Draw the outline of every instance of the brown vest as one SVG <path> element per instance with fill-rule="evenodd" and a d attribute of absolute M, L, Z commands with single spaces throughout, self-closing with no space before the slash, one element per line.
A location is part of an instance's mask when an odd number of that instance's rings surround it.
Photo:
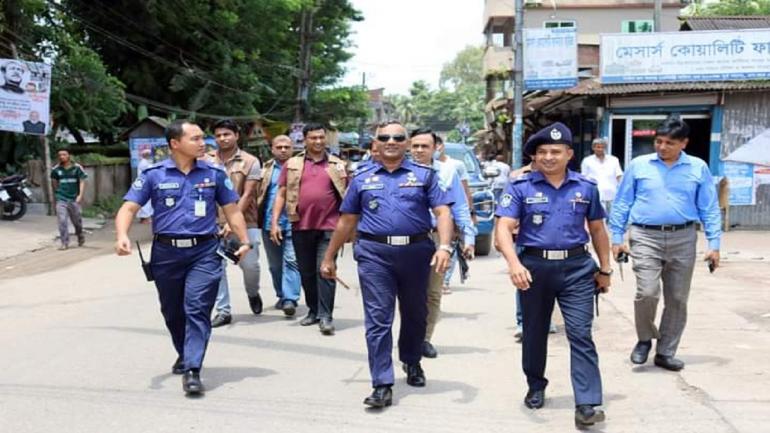
<path fill-rule="evenodd" d="M 234 189 L 239 195 L 243 195 L 246 179 L 254 164 L 259 164 L 259 160 L 254 156 L 245 151 L 239 149 L 231 159 L 225 162 L 221 161 L 216 151 L 212 151 L 207 154 L 208 160 L 218 164 L 223 165 L 233 185 Z M 253 199 L 244 213 L 244 217 L 248 227 L 252 228 L 257 226 L 257 213 L 256 200 Z M 219 224 L 225 224 L 224 214 L 220 210 L 218 217 Z"/>
<path fill-rule="evenodd" d="M 300 184 L 304 166 L 305 156 L 305 152 L 302 153 L 289 159 L 286 163 L 287 174 L 286 185 L 286 203 L 287 215 L 290 222 L 297 222 L 300 218 L 297 210 L 299 196 Z M 327 154 L 328 164 L 326 171 L 330 178 L 340 198 L 344 198 L 347 184 L 347 175 L 345 162 L 333 155 Z"/>
<path fill-rule="evenodd" d="M 265 200 L 272 176 L 273 168 L 275 161 L 276 160 L 272 159 L 265 163 L 262 169 L 261 181 L 257 192 L 256 193 L 257 219 L 257 226 L 261 228 L 265 227 L 265 223 L 269 225 L 271 216 L 268 214 L 266 219 L 264 214 L 265 210 Z"/>

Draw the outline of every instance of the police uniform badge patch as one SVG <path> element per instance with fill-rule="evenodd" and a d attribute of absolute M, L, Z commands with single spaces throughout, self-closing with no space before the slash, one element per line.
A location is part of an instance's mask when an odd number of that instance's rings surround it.
<path fill-rule="evenodd" d="M 227 189 L 232 190 L 234 189 L 234 186 L 232 182 L 229 178 L 226 178 L 224 184 Z"/>
<path fill-rule="evenodd" d="M 375 210 L 377 209 L 379 204 L 378 203 L 376 199 L 373 199 L 369 201 L 368 206 L 370 210 Z"/>
<path fill-rule="evenodd" d="M 512 197 L 511 194 L 503 194 L 505 195 L 501 196 L 500 202 L 500 206 L 503 207 L 509 207 L 512 201 Z"/>
<path fill-rule="evenodd" d="M 562 137 L 562 133 L 556 128 L 555 128 L 550 131 L 550 137 L 554 140 L 560 140 Z"/>
<path fill-rule="evenodd" d="M 165 205 L 168 207 L 172 207 L 175 205 L 175 201 L 174 197 L 166 197 L 165 201 Z"/>
<path fill-rule="evenodd" d="M 543 222 L 543 215 L 541 214 L 534 214 L 532 218 L 532 220 L 533 224 L 537 225 L 541 225 Z"/>
<path fill-rule="evenodd" d="M 140 190 L 143 188 L 144 181 L 140 178 L 138 178 L 133 182 L 132 187 L 133 189 Z"/>

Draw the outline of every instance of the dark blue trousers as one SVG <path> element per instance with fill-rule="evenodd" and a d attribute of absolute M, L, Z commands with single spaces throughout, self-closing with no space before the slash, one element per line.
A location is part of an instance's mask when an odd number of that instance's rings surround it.
<path fill-rule="evenodd" d="M 390 385 L 394 384 L 394 375 L 392 363 L 392 328 L 397 298 L 401 317 L 401 325 L 398 343 L 400 361 L 407 364 L 415 364 L 421 360 L 427 322 L 427 288 L 431 269 L 430 262 L 435 250 L 435 246 L 431 239 L 404 246 L 393 246 L 363 239 L 356 241 L 354 249 L 355 258 L 358 263 L 358 272 L 364 306 L 366 337 L 369 367 L 373 386 Z"/>
<path fill-rule="evenodd" d="M 593 303 L 595 290 L 594 275 L 596 264 L 589 254 L 564 260 L 547 260 L 520 254 L 521 263 L 530 271 L 533 281 L 529 289 L 520 293 L 523 312 L 523 357 L 522 364 L 530 390 L 544 390 L 548 383 L 544 375 L 546 366 L 548 331 L 555 300 L 559 301 L 559 306 L 565 321 L 566 334 L 570 345 L 571 378 L 576 405 L 602 405 L 602 388 L 597 354 L 591 332 L 593 316 Z"/>
<path fill-rule="evenodd" d="M 159 298 L 162 313 L 177 353 L 183 358 L 185 370 L 201 368 L 211 331 L 210 317 L 217 294 L 219 282 L 223 274 L 222 259 L 216 253 L 218 242 L 213 239 L 190 248 L 178 248 L 157 242 L 153 243 L 151 263 Z"/>

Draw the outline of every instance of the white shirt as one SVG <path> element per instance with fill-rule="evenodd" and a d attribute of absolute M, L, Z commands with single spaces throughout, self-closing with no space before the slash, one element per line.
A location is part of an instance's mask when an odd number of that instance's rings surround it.
<path fill-rule="evenodd" d="M 464 181 L 469 181 L 470 177 L 464 162 L 463 161 L 452 158 L 445 154 L 446 160 L 440 162 L 450 165 L 454 167 L 461 182 Z"/>
<path fill-rule="evenodd" d="M 503 189 L 506 187 L 511 169 L 510 166 L 500 161 L 491 161 L 490 166 L 500 169 L 500 174 L 494 178 L 493 183 L 493 189 Z"/>
<path fill-rule="evenodd" d="M 606 153 L 602 162 L 596 155 L 591 155 L 583 159 L 581 166 L 581 173 L 585 176 L 594 180 L 597 182 L 601 201 L 610 201 L 614 200 L 619 184 L 618 177 L 624 175 L 617 157 Z"/>

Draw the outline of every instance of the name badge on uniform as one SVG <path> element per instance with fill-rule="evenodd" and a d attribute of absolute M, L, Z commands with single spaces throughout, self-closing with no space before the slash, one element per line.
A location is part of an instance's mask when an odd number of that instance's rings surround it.
<path fill-rule="evenodd" d="M 532 217 L 532 221 L 534 225 L 540 225 L 543 223 L 544 219 L 543 215 L 541 214 L 534 214 Z"/>
<path fill-rule="evenodd" d="M 528 204 L 542 204 L 549 203 L 548 197 L 536 198 L 538 197 L 528 197 L 526 198 L 525 199 L 525 203 Z"/>
<path fill-rule="evenodd" d="M 174 197 L 166 197 L 165 200 L 165 205 L 168 207 L 172 207 L 175 205 L 175 201 Z"/>
<path fill-rule="evenodd" d="M 157 185 L 159 190 L 177 189 L 181 188 L 179 183 L 161 183 Z"/>
<path fill-rule="evenodd" d="M 364 190 L 377 190 L 384 189 L 384 184 L 378 183 L 380 184 L 373 184 L 369 183 L 371 184 L 364 184 L 361 189 Z"/>
<path fill-rule="evenodd" d="M 197 217 L 205 217 L 206 215 L 206 202 L 202 200 L 196 200 L 195 202 L 194 211 L 194 215 Z"/>

